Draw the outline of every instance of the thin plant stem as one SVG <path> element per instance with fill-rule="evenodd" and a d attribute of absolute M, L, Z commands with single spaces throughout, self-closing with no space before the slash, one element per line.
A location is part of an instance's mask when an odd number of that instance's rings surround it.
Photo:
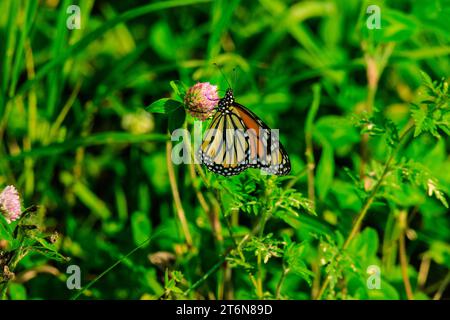
<path fill-rule="evenodd" d="M 320 285 L 321 277 L 320 267 L 317 262 L 316 262 L 311 265 L 313 273 L 315 274 L 315 277 L 314 277 L 311 289 L 311 298 L 313 299 L 317 296 L 320 289 Z"/>
<path fill-rule="evenodd" d="M 363 42 L 361 45 L 362 49 L 365 53 L 364 58 L 366 65 L 367 89 L 367 97 L 365 107 L 365 111 L 370 114 L 372 114 L 380 77 L 393 51 L 395 44 L 393 43 L 389 43 L 385 46 L 379 48 L 375 54 L 369 54 L 368 51 L 367 43 Z M 367 147 L 369 139 L 369 135 L 366 133 L 362 135 L 360 147 L 361 160 L 360 169 L 360 177 L 363 181 L 365 178 L 365 171 L 366 165 L 369 159 L 368 149 Z"/>
<path fill-rule="evenodd" d="M 257 293 L 258 299 L 262 299 L 263 298 L 263 294 L 262 275 L 262 261 L 261 253 L 258 253 L 257 260 L 258 271 L 257 272 L 257 280 L 256 284 L 257 284 L 256 290 L 257 288 Z"/>
<path fill-rule="evenodd" d="M 392 150 L 391 154 L 385 163 L 383 171 L 381 175 L 376 184 L 366 199 L 362 208 L 359 213 L 350 233 L 349 234 L 342 248 L 342 252 L 346 250 L 355 236 L 359 231 L 362 223 L 378 192 L 387 175 L 391 168 L 391 165 L 397 153 L 402 146 L 404 142 L 405 138 L 412 130 L 414 126 L 412 122 L 409 122 L 400 136 L 398 146 L 393 150 Z M 321 299 L 321 298 L 325 291 L 328 286 L 330 280 L 329 277 L 326 277 L 316 298 L 317 300 Z"/>
<path fill-rule="evenodd" d="M 276 288 L 275 299 L 280 299 L 281 292 L 282 286 L 286 277 L 290 270 L 289 268 L 285 268 L 283 265 L 283 271 L 281 275 L 280 279 L 277 284 Z"/>
<path fill-rule="evenodd" d="M 257 258 L 257 294 L 258 298 L 261 299 L 263 298 L 263 286 L 262 282 L 263 278 L 262 269 L 262 257 L 261 252 L 259 252 Z M 258 233 L 260 238 L 264 237 L 264 230 L 267 222 L 270 218 L 272 213 L 273 207 L 269 207 L 264 210 L 259 225 L 259 229 Z M 266 205 L 269 202 L 268 199 L 272 191 L 270 186 L 265 191 L 265 201 Z"/>
<path fill-rule="evenodd" d="M 431 260 L 431 258 L 428 254 L 424 254 L 420 265 L 418 274 L 417 287 L 422 290 L 427 280 L 429 272 Z"/>
<path fill-rule="evenodd" d="M 232 249 L 228 249 L 221 259 L 215 264 L 198 280 L 183 293 L 184 296 L 186 296 L 192 291 L 196 289 L 205 281 L 216 271 L 220 268 L 220 267 L 226 260 L 229 254 L 231 253 Z M 240 241 L 235 249 L 241 252 L 241 247 L 255 235 L 259 231 L 260 227 L 260 223 L 258 223 L 252 230 L 250 234 L 248 234 Z M 252 282 L 256 288 L 256 281 L 253 275 L 250 274 L 250 278 Z"/>
<path fill-rule="evenodd" d="M 257 294 L 258 298 L 261 299 L 263 298 L 263 294 L 262 275 L 262 259 L 261 252 L 259 252 L 257 258 L 257 280 L 256 284 Z M 266 215 L 264 214 L 261 220 L 261 225 L 259 229 L 259 237 L 262 238 L 266 222 Z"/>
<path fill-rule="evenodd" d="M 137 251 L 144 246 L 153 239 L 159 234 L 155 233 L 150 237 L 143 241 L 143 242 L 133 249 L 128 253 L 104 271 L 98 276 L 81 289 L 76 294 L 71 297 L 71 300 L 76 300 L 82 293 L 88 289 L 104 276 L 118 265 Z M 159 232 L 162 233 L 163 229 Z"/>
<path fill-rule="evenodd" d="M 400 262 L 402 277 L 405 288 L 406 293 L 408 300 L 414 300 L 414 296 L 408 275 L 408 261 L 406 253 L 405 237 L 406 223 L 406 211 L 401 211 L 399 219 L 399 223 L 401 231 L 400 230 L 399 245 L 399 254 Z"/>
<path fill-rule="evenodd" d="M 449 271 L 446 276 L 444 280 L 439 287 L 436 293 L 433 298 L 433 300 L 440 300 L 442 296 L 442 295 L 450 282 L 450 271 Z"/>
<path fill-rule="evenodd" d="M 210 207 L 207 202 L 203 194 L 198 186 L 195 181 L 196 181 L 197 175 L 196 177 L 195 167 L 193 163 L 192 162 L 189 166 L 189 170 L 192 182 L 192 184 L 194 188 L 196 196 L 203 210 L 209 215 L 210 209 Z"/>
<path fill-rule="evenodd" d="M 219 269 L 221 265 L 225 262 L 228 255 L 228 253 L 225 255 L 215 264 L 198 280 L 183 293 L 184 296 L 186 296 L 192 291 L 196 289 L 205 281 L 217 270 Z"/>
<path fill-rule="evenodd" d="M 307 173 L 308 168 L 306 165 L 298 174 L 291 179 L 290 180 L 284 187 L 285 190 L 287 190 L 293 187 L 297 181 L 301 178 Z"/>

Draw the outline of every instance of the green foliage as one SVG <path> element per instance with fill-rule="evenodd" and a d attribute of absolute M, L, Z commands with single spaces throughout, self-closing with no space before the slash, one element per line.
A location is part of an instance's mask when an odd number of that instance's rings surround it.
<path fill-rule="evenodd" d="M 439 184 L 437 180 L 430 172 L 427 167 L 426 167 L 420 163 L 418 163 L 411 160 L 405 164 L 401 166 L 401 177 L 405 180 L 423 188 L 427 193 L 428 196 L 433 196 L 443 204 L 447 208 L 449 208 L 448 203 L 445 197 L 444 193 L 440 188 Z"/>
<path fill-rule="evenodd" d="M 415 105 L 411 113 L 415 123 L 415 127 L 414 136 L 416 137 L 424 132 L 429 132 L 434 136 L 438 138 L 441 136 L 438 131 L 440 128 L 446 135 L 450 135 L 450 108 L 449 104 L 450 94 L 448 90 L 448 83 L 443 78 L 439 83 L 436 81 L 432 82 L 430 77 L 426 73 L 421 72 L 422 79 L 425 92 L 425 97 L 422 98 L 419 105 Z"/>
<path fill-rule="evenodd" d="M 42 227 L 36 217 L 36 207 L 31 207 L 23 212 L 19 222 L 14 222 L 10 224 L 6 221 L 2 214 L 0 214 L 0 236 L 3 243 L 0 252 L 0 294 L 2 299 L 6 297 L 6 292 L 10 280 L 14 278 L 14 270 L 19 263 L 30 254 L 37 254 L 42 256 L 49 260 L 61 262 L 67 262 L 69 259 L 58 252 L 58 247 L 55 243 L 58 237 L 58 234 L 50 234 L 42 231 Z M 13 286 L 11 296 L 18 298 L 23 298 L 26 294 L 25 289 L 19 285 Z"/>
<path fill-rule="evenodd" d="M 284 253 L 284 259 L 286 264 L 289 271 L 294 273 L 307 281 L 310 286 L 312 285 L 312 280 L 315 276 L 313 272 L 309 270 L 305 262 L 307 259 L 305 245 L 304 243 L 290 243 L 287 247 Z"/>
<path fill-rule="evenodd" d="M 440 299 L 449 297 L 450 229 L 448 202 L 450 190 L 450 158 L 449 63 L 448 1 L 384 1 L 380 3 L 381 29 L 367 29 L 367 1 L 221 1 L 193 0 L 112 2 L 81 0 L 81 29 L 69 30 L 66 26 L 68 1 L 26 1 L 0 0 L 0 145 L 0 187 L 16 185 L 24 204 L 36 204 L 39 209 L 10 224 L 0 215 L 0 286 L 2 298 L 15 299 L 363 299 Z M 261 117 L 271 128 L 279 129 L 281 140 L 291 158 L 292 172 L 288 177 L 272 177 L 252 168 L 231 178 L 214 175 L 198 164 L 173 164 L 170 157 L 170 134 L 179 127 L 189 130 L 193 141 L 194 120 L 182 105 L 187 88 L 199 81 L 218 85 L 222 97 L 229 81 L 237 100 Z M 82 269 L 82 291 L 66 289 L 68 259 Z M 370 289 L 367 284 L 369 266 L 380 267 L 381 289 Z M 36 274 L 30 282 L 23 274 Z"/>

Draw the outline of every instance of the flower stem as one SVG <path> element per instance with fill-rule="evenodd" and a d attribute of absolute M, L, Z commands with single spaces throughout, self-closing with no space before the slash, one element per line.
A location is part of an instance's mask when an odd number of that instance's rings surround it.
<path fill-rule="evenodd" d="M 6 300 L 6 296 L 7 290 L 8 282 L 4 282 L 6 283 L 2 284 L 2 287 L 0 291 L 0 300 Z"/>
<path fill-rule="evenodd" d="M 399 242 L 399 254 L 401 269 L 402 277 L 405 288 L 406 293 L 408 300 L 414 300 L 414 296 L 411 285 L 410 281 L 409 281 L 407 269 L 408 269 L 408 261 L 406 253 L 405 236 L 405 231 L 407 227 L 406 223 L 407 219 L 407 211 L 401 211 L 399 218 L 400 233 Z"/>
<path fill-rule="evenodd" d="M 275 299 L 280 299 L 281 289 L 285 279 L 290 270 L 289 268 L 285 268 L 283 265 L 283 271 L 279 281 L 276 288 Z"/>
<path fill-rule="evenodd" d="M 446 276 L 444 280 L 439 287 L 437 292 L 436 293 L 433 298 L 433 300 L 437 300 L 441 299 L 442 295 L 450 282 L 450 271 L 449 271 Z"/>

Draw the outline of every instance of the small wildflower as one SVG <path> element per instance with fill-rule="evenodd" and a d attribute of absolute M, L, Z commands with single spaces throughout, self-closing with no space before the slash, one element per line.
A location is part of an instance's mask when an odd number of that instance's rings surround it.
<path fill-rule="evenodd" d="M 217 86 L 212 85 L 208 82 L 203 83 L 198 83 L 188 89 L 184 99 L 184 103 L 190 114 L 194 117 L 202 121 L 203 121 L 212 116 L 216 107 L 218 103 L 219 99 L 217 91 Z"/>
<path fill-rule="evenodd" d="M 14 186 L 10 185 L 5 188 L 0 194 L 0 212 L 5 218 L 8 223 L 16 220 L 20 217 L 21 213 L 21 207 L 19 194 Z"/>

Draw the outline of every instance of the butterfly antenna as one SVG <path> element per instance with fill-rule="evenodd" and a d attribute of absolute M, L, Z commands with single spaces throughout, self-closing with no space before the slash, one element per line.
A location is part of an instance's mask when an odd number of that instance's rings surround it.
<path fill-rule="evenodd" d="M 236 68 L 233 68 L 234 78 L 234 87 L 237 88 L 237 72 Z"/>
<path fill-rule="evenodd" d="M 222 70 L 217 64 L 218 63 L 213 63 L 218 69 L 226 81 L 230 89 L 231 88 L 232 88 L 228 80 Z"/>

